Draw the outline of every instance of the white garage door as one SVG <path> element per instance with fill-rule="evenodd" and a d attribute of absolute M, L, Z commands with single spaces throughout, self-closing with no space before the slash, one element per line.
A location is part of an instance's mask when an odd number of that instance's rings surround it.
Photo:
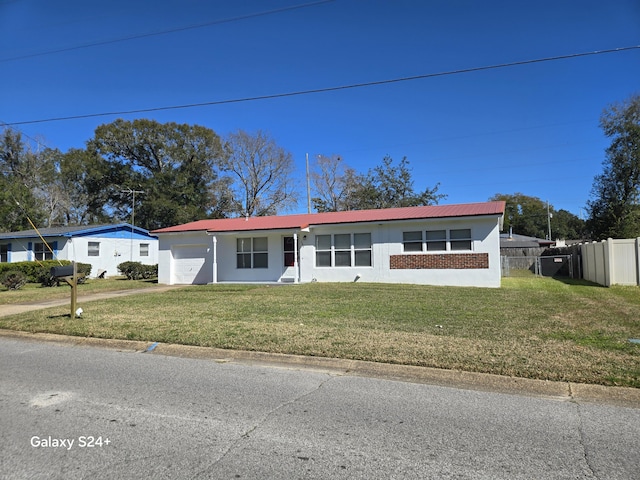
<path fill-rule="evenodd" d="M 208 272 L 205 266 L 206 260 L 208 253 L 208 247 L 205 245 L 191 245 L 187 246 L 175 246 L 173 249 L 173 273 L 172 284 L 205 284 L 211 281 L 212 272 Z"/>

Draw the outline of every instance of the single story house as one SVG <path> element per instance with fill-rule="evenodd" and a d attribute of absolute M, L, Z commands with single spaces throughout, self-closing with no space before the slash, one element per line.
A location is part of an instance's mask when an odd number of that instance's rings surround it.
<path fill-rule="evenodd" d="M 430 206 L 259 217 L 202 220 L 152 231 L 159 239 L 159 284 L 204 284 L 222 282 L 350 282 L 354 281 L 492 287 L 500 287 L 500 232 L 505 206 L 503 201 L 454 205 Z"/>
<path fill-rule="evenodd" d="M 511 233 L 504 233 L 500 235 L 500 245 L 501 255 L 506 256 L 538 256 L 546 249 L 551 247 L 556 243 L 554 241 L 528 236 Z"/>
<path fill-rule="evenodd" d="M 158 239 L 150 234 L 147 230 L 124 223 L 112 225 L 55 227 L 13 232 L 0 233 L 0 262 L 13 262 L 60 259 L 92 264 L 91 276 L 95 277 L 102 273 L 106 276 L 119 275 L 117 265 L 127 261 L 136 261 L 146 264 L 154 265 L 158 263 Z"/>

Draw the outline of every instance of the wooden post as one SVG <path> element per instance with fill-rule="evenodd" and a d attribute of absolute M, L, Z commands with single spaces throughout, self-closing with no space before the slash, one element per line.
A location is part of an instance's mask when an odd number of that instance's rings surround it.
<path fill-rule="evenodd" d="M 77 298 L 77 266 L 76 262 L 72 262 L 73 268 L 73 275 L 69 277 L 63 277 L 64 280 L 70 285 L 71 289 L 71 306 L 70 317 L 72 320 L 75 319 L 76 313 L 75 315 L 76 310 Z"/>
<path fill-rule="evenodd" d="M 73 274 L 71 286 L 71 314 L 70 316 L 72 320 L 75 318 L 76 307 L 77 301 L 77 265 L 75 261 L 73 263 Z"/>

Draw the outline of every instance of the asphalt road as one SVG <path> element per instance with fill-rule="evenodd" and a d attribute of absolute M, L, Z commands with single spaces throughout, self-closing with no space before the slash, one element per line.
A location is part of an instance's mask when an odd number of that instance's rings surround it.
<path fill-rule="evenodd" d="M 74 345 L 66 345 L 7 337 L 0 339 L 0 477 L 8 479 L 141 478 L 284 479 L 640 479 L 640 409 L 578 401 L 574 398 L 516 395 L 350 375 L 330 370 L 252 365 Z"/>

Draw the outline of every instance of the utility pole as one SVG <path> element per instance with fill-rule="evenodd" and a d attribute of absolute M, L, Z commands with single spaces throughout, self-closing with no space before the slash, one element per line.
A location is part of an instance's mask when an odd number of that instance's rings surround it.
<path fill-rule="evenodd" d="M 551 215 L 550 210 L 549 202 L 547 199 L 547 210 L 548 230 L 548 240 L 551 241 L 552 241 L 551 227 L 551 223 L 550 221 L 552 217 L 552 213 Z"/>
<path fill-rule="evenodd" d="M 130 261 L 133 261 L 133 236 L 135 224 L 135 198 L 136 194 L 144 194 L 145 192 L 141 190 L 136 190 L 129 188 L 126 190 L 121 190 L 121 193 L 125 193 L 132 196 L 132 210 L 131 225 L 130 248 Z"/>
<path fill-rule="evenodd" d="M 310 186 L 310 181 L 309 160 L 309 156 L 307 152 L 306 157 L 306 171 L 307 193 L 307 201 L 308 213 L 311 213 L 311 207 Z"/>

